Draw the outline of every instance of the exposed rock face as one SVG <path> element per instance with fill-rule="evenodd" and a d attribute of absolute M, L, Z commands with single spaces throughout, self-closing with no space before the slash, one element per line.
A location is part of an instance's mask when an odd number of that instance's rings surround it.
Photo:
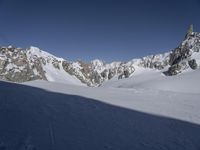
<path fill-rule="evenodd" d="M 187 30 L 186 38 L 192 35 L 193 31 L 193 25 L 192 23 L 189 27 L 188 32 Z"/>
<path fill-rule="evenodd" d="M 188 62 L 188 63 L 191 69 L 193 69 L 193 70 L 197 69 L 198 66 L 196 61 L 197 60 L 193 59 L 189 61 Z"/>
<path fill-rule="evenodd" d="M 193 31 L 193 26 L 191 25 L 188 31 L 184 41 L 176 48 L 168 53 L 156 55 L 152 55 L 138 59 L 134 59 L 130 61 L 126 62 L 114 62 L 107 64 L 100 60 L 94 60 L 90 63 L 86 63 L 82 61 L 72 62 L 59 58 L 37 48 L 33 47 L 24 50 L 20 48 L 16 48 L 11 46 L 7 47 L 0 47 L 0 79 L 5 80 L 16 82 L 22 82 L 39 79 L 53 81 L 49 75 L 55 72 L 57 72 L 53 74 L 59 77 L 61 73 L 63 75 L 61 80 L 65 79 L 65 75 L 67 75 L 75 77 L 83 83 L 87 84 L 89 86 L 100 86 L 102 83 L 115 77 L 119 79 L 128 78 L 134 74 L 138 69 L 145 68 L 157 70 L 168 70 L 163 73 L 168 76 L 176 75 L 190 68 L 195 69 L 199 68 L 200 60 L 200 34 Z"/>
<path fill-rule="evenodd" d="M 199 52 L 200 48 L 200 34 L 198 33 L 193 32 L 193 26 L 191 25 L 187 33 L 186 38 L 181 44 L 181 45 L 174 50 L 172 52 L 170 55 L 169 64 L 170 66 L 167 72 L 165 73 L 168 75 L 175 75 L 182 72 L 190 67 L 193 69 L 195 69 L 199 66 L 198 65 L 195 60 L 191 60 L 194 54 L 195 55 Z"/>
<path fill-rule="evenodd" d="M 17 82 L 23 82 L 37 79 L 41 79 L 41 77 L 37 75 L 35 75 L 31 66 L 28 61 L 25 51 L 21 50 L 23 49 L 16 48 L 9 46 L 8 48 L 2 47 L 0 49 L 0 79 Z"/>
<path fill-rule="evenodd" d="M 165 75 L 169 75 L 170 76 L 176 75 L 180 73 L 181 73 L 181 69 L 182 69 L 181 65 L 177 64 L 175 64 L 170 67 L 169 68 L 167 72 L 165 72 Z"/>
<path fill-rule="evenodd" d="M 152 55 L 142 58 L 139 65 L 146 68 L 156 69 L 161 70 L 165 68 L 169 63 L 169 53 L 165 53 L 165 54 L 156 55 Z"/>
<path fill-rule="evenodd" d="M 101 85 L 104 81 L 112 79 L 115 76 L 119 76 L 123 74 L 124 72 L 126 77 L 130 76 L 130 74 L 134 72 L 134 69 L 132 69 L 133 67 L 128 68 L 123 65 L 125 64 L 120 63 L 116 63 L 106 64 L 99 60 L 95 60 L 90 63 L 85 63 L 81 61 L 77 62 L 69 62 L 63 61 L 62 65 L 65 71 L 70 73 L 70 74 L 75 76 L 79 79 L 84 83 L 85 83 L 89 86 L 97 86 Z"/>
<path fill-rule="evenodd" d="M 90 72 L 89 65 L 82 62 L 74 62 L 76 63 L 64 61 L 62 63 L 63 69 L 71 75 L 77 76 L 76 77 L 80 80 L 82 81 L 80 82 L 87 84 L 88 86 L 92 86 L 92 84 L 90 84 L 89 77 L 90 73 L 89 75 Z"/>
<path fill-rule="evenodd" d="M 130 67 L 126 66 L 123 66 L 119 72 L 120 74 L 118 77 L 118 79 L 126 78 L 130 77 L 133 72 L 134 74 L 135 68 L 132 66 L 128 66 Z"/>

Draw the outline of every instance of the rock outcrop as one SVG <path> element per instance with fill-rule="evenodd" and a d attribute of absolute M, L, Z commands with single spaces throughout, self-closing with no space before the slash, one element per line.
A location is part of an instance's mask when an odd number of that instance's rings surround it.
<path fill-rule="evenodd" d="M 191 25 L 186 35 L 186 37 L 184 41 L 175 49 L 171 52 L 169 56 L 170 56 L 169 63 L 170 66 L 167 72 L 165 72 L 165 74 L 170 75 L 175 75 L 180 73 L 185 70 L 189 68 L 189 67 L 193 69 L 197 69 L 198 68 L 198 64 L 197 64 L 195 59 L 193 59 L 193 56 L 198 54 L 197 53 L 199 52 L 200 48 L 200 34 L 195 32 L 193 32 L 193 25 Z"/>
<path fill-rule="evenodd" d="M 24 82 L 34 80 L 44 80 L 55 81 L 48 75 L 57 72 L 53 74 L 56 75 L 56 79 L 59 78 L 59 74 L 62 74 L 62 79 L 59 80 L 65 79 L 65 75 L 73 76 L 79 80 L 83 83 L 89 86 L 100 86 L 102 83 L 115 77 L 119 79 L 128 78 L 134 74 L 139 68 L 146 68 L 150 69 L 159 70 L 168 76 L 177 75 L 188 69 L 194 70 L 198 68 L 200 64 L 200 33 L 193 32 L 193 25 L 191 25 L 188 31 L 184 40 L 178 47 L 171 51 L 163 54 L 156 55 L 152 55 L 138 59 L 134 59 L 130 61 L 126 62 L 114 62 L 107 64 L 100 60 L 94 60 L 90 63 L 86 63 L 82 61 L 72 62 L 52 55 L 35 47 L 31 47 L 27 49 L 16 48 L 12 46 L 6 47 L 0 47 L 0 79 L 5 80 L 16 82 Z"/>

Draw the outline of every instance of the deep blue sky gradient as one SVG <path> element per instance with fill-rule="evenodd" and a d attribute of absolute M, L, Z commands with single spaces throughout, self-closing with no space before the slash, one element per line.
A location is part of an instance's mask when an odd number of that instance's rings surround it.
<path fill-rule="evenodd" d="M 0 45 L 2 46 L 13 45 L 17 47 L 27 48 L 31 45 L 36 46 L 53 54 L 70 60 L 77 60 L 79 59 L 87 61 L 97 58 L 110 62 L 114 60 L 129 60 L 133 58 L 140 57 L 151 54 L 162 53 L 176 47 L 184 37 L 188 27 L 193 22 L 195 31 L 200 31 L 200 0 L 119 0 L 35 0 L 0 0 Z"/>

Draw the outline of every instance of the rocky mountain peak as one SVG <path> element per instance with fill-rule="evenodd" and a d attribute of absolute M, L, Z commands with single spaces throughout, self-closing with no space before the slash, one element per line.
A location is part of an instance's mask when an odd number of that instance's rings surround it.
<path fill-rule="evenodd" d="M 193 24 L 191 24 L 188 29 L 187 34 L 187 35 L 191 35 L 193 32 Z"/>
<path fill-rule="evenodd" d="M 192 24 L 189 28 L 188 32 L 187 32 L 185 40 L 176 48 L 174 49 L 170 55 L 169 65 L 171 65 L 166 73 L 168 75 L 175 75 L 185 71 L 186 70 L 190 68 L 191 69 L 197 69 L 197 65 L 198 67 L 199 65 L 200 53 L 199 54 L 200 48 L 200 33 L 194 32 L 193 31 L 193 26 Z M 196 67 L 194 67 L 195 65 Z"/>
<path fill-rule="evenodd" d="M 0 47 L 0 79 L 5 80 L 16 82 L 22 82 L 39 79 L 44 80 L 59 82 L 72 83 L 85 84 L 89 86 L 99 86 L 103 83 L 115 77 L 119 79 L 128 78 L 133 75 L 139 70 L 147 68 L 149 69 L 158 70 L 168 76 L 176 75 L 190 69 L 194 70 L 200 67 L 200 33 L 194 32 L 193 29 L 193 25 L 190 25 L 186 36 L 184 40 L 178 47 L 171 51 L 163 54 L 153 55 L 147 56 L 140 59 L 134 59 L 130 61 L 126 62 L 118 62 L 106 63 L 98 59 L 94 60 L 89 63 L 86 63 L 82 61 L 72 62 L 55 56 L 36 47 L 32 46 L 27 49 L 15 48 L 14 46 L 4 47 Z"/>

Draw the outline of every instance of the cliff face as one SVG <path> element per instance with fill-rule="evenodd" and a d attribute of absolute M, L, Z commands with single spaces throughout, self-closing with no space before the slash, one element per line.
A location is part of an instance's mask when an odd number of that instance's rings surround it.
<path fill-rule="evenodd" d="M 189 68 L 193 69 L 197 69 L 199 65 L 200 53 L 199 54 L 200 48 L 200 34 L 195 32 L 192 32 L 192 27 L 190 27 L 185 39 L 176 49 L 174 49 L 170 55 L 169 65 L 171 65 L 166 73 L 168 75 L 175 75 L 180 73 Z"/>

